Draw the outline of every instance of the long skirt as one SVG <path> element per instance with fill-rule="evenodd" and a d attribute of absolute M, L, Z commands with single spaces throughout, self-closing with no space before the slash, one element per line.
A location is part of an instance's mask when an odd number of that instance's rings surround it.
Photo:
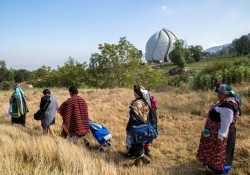
<path fill-rule="evenodd" d="M 223 174 L 227 174 L 228 170 L 231 168 L 233 159 L 234 151 L 236 136 L 236 130 L 235 126 L 230 126 L 229 131 L 228 138 L 224 141 L 222 145 L 218 146 L 216 142 L 218 135 L 218 131 L 220 127 L 220 122 L 215 122 L 208 118 L 206 122 L 205 128 L 210 130 L 210 131 L 209 135 L 204 134 L 202 133 L 199 147 L 198 152 L 196 158 L 200 161 L 205 165 L 206 165 L 211 169 L 215 171 L 222 172 Z"/>

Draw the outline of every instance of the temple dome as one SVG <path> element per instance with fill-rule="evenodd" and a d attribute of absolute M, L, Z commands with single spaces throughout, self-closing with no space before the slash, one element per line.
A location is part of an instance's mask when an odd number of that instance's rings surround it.
<path fill-rule="evenodd" d="M 169 57 L 169 53 L 173 50 L 174 44 L 175 41 L 178 40 L 176 36 L 170 31 L 164 28 L 163 29 L 157 32 L 153 35 L 150 38 L 147 42 L 146 47 L 145 60 L 146 58 L 147 62 L 168 62 L 170 61 Z"/>

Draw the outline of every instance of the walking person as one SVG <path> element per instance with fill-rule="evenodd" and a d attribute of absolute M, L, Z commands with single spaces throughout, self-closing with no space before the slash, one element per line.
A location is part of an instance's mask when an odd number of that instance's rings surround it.
<path fill-rule="evenodd" d="M 46 109 L 43 114 L 43 116 L 41 120 L 41 125 L 45 134 L 52 134 L 50 135 L 54 136 L 54 132 L 52 126 L 53 125 L 55 124 L 55 120 L 56 112 L 58 108 L 58 104 L 57 100 L 53 95 L 52 97 L 51 93 L 49 89 L 44 89 L 43 92 L 43 97 L 41 98 L 40 105 L 40 109 L 42 109 L 46 108 Z"/>
<path fill-rule="evenodd" d="M 10 99 L 10 112 L 9 110 L 11 117 L 11 121 L 13 125 L 16 124 L 21 124 L 24 128 L 26 125 L 26 114 L 29 112 L 24 95 L 24 93 L 22 89 L 20 88 L 19 83 L 16 83 L 13 88 L 14 88 L 14 93 L 12 95 Z"/>
<path fill-rule="evenodd" d="M 89 142 L 87 141 L 85 137 L 88 132 L 89 134 L 89 126 L 88 107 L 86 101 L 81 97 L 78 94 L 78 89 L 73 86 L 69 88 L 70 99 L 69 97 L 60 107 L 59 106 L 58 112 L 62 117 L 63 121 L 62 128 L 63 126 L 62 135 L 65 137 L 69 137 L 69 141 L 75 143 L 80 139 L 83 139 L 87 147 L 88 145 L 89 147 Z"/>
<path fill-rule="evenodd" d="M 129 111 L 130 116 L 126 129 L 127 135 L 130 137 L 132 133 L 131 132 L 133 126 L 137 126 L 145 124 L 149 122 L 153 125 L 154 129 L 157 130 L 157 123 L 156 119 L 152 116 L 153 114 L 151 109 L 151 105 L 149 96 L 148 91 L 143 87 L 135 84 L 134 89 L 134 94 L 135 98 L 132 102 L 130 106 L 130 113 Z M 151 160 L 150 159 L 149 157 L 145 155 L 144 150 L 144 144 L 147 143 L 151 142 L 153 140 L 145 140 L 142 142 L 135 143 L 137 142 L 132 142 L 128 151 L 128 155 L 132 158 L 136 160 L 134 162 L 132 165 L 138 166 L 140 161 L 142 161 L 144 165 L 145 164 L 149 164 Z"/>
<path fill-rule="evenodd" d="M 219 101 L 213 104 L 210 108 L 203 131 L 201 137 L 197 155 L 197 159 L 203 163 L 206 166 L 218 174 L 227 174 L 232 167 L 233 158 L 236 139 L 236 123 L 238 118 L 241 113 L 241 100 L 239 96 L 233 91 L 229 85 L 225 84 L 216 83 L 216 87 L 215 91 L 219 100 Z"/>

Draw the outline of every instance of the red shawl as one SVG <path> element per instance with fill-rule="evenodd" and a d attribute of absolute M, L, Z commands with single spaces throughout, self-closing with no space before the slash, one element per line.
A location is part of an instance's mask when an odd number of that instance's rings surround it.
<path fill-rule="evenodd" d="M 60 107 L 59 106 L 58 113 L 62 116 L 63 122 L 62 126 L 64 131 L 70 136 L 80 136 L 86 134 L 88 131 L 89 133 L 89 126 L 88 109 L 87 105 L 84 99 L 77 95 L 73 95 L 70 99 L 69 97 Z"/>

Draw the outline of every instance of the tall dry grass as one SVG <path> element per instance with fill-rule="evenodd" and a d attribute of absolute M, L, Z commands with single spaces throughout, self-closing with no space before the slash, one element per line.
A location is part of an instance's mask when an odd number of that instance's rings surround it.
<path fill-rule="evenodd" d="M 33 119 L 33 114 L 37 111 L 42 93 L 42 89 L 24 89 L 28 106 L 30 111 L 27 116 L 27 127 L 23 128 L 17 125 L 13 126 L 10 123 L 10 119 L 7 115 L 8 103 L 11 91 L 4 92 L 0 92 L 0 174 L 87 174 L 121 175 L 132 174 L 198 175 L 208 174 L 212 174 L 196 160 L 195 155 L 198 147 L 201 129 L 205 121 L 206 114 L 209 107 L 212 103 L 216 101 L 216 95 L 212 92 L 200 92 L 188 91 L 181 89 L 169 89 L 164 92 L 152 92 L 159 104 L 158 114 L 159 116 L 159 136 L 153 143 L 151 149 L 152 157 L 152 161 L 149 165 L 129 168 L 125 168 L 121 165 L 132 161 L 126 158 L 119 152 L 126 152 L 125 143 L 125 130 L 128 119 L 129 104 L 133 98 L 133 91 L 129 89 L 80 89 L 79 94 L 87 101 L 89 108 L 89 114 L 94 122 L 105 125 L 109 129 L 113 136 L 113 147 L 103 153 L 98 153 L 98 145 L 95 139 L 89 133 L 88 138 L 91 144 L 91 149 L 87 149 L 81 142 L 76 145 L 70 143 L 59 136 L 62 120 L 58 114 L 54 128 L 56 133 L 55 137 L 43 135 L 40 123 Z M 250 105 L 249 96 L 245 95 L 243 99 L 245 106 L 243 110 L 243 115 L 238 123 L 237 130 L 237 140 L 235 154 L 234 167 L 230 173 L 234 175 L 241 175 L 250 174 L 250 139 L 249 135 L 250 131 L 249 126 L 250 125 L 249 110 Z M 59 105 L 69 97 L 67 89 L 51 89 L 52 94 L 58 99 Z M 249 90 L 247 86 L 234 87 L 236 92 L 242 92 L 242 94 L 248 94 Z"/>

